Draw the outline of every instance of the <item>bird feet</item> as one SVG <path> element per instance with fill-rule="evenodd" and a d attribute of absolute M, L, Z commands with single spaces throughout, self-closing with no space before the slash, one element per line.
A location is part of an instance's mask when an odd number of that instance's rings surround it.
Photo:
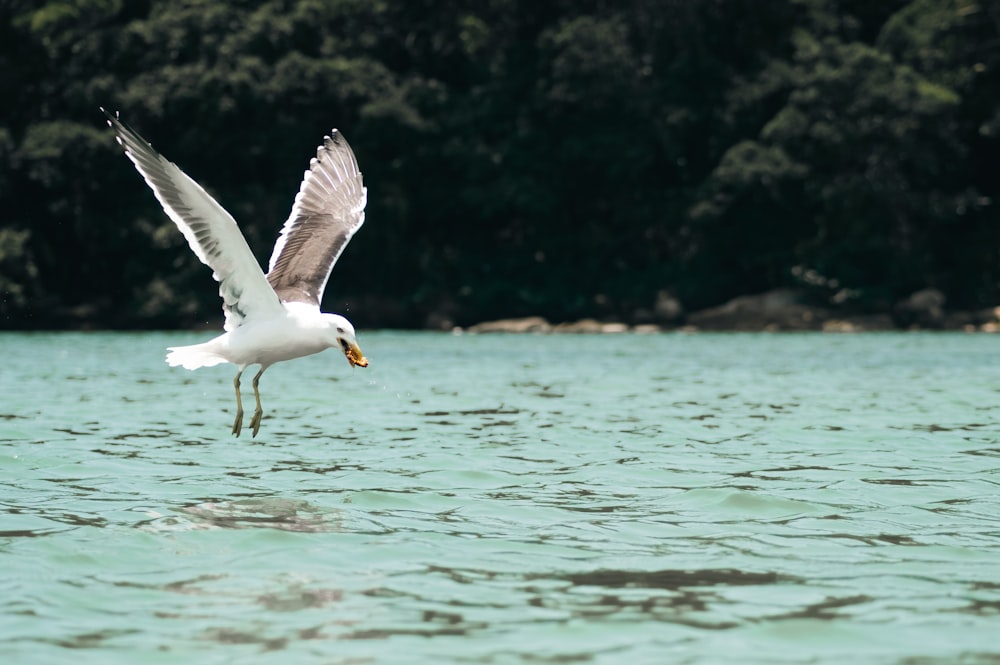
<path fill-rule="evenodd" d="M 253 432 L 252 437 L 255 438 L 258 433 L 260 426 L 263 410 L 257 409 L 254 413 L 250 422 L 250 426 Z"/>
<path fill-rule="evenodd" d="M 242 408 L 239 408 L 233 425 L 232 432 L 233 436 L 239 437 L 242 431 L 243 417 L 244 413 Z"/>

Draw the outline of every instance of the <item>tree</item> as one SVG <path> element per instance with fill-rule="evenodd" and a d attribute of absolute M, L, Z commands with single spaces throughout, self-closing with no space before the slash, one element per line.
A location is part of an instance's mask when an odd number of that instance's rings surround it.
<path fill-rule="evenodd" d="M 781 89 L 786 104 L 764 125 L 755 139 L 731 147 L 707 182 L 702 200 L 693 208 L 710 256 L 717 256 L 727 248 L 741 247 L 743 273 L 732 278 L 771 287 L 793 282 L 792 268 L 799 265 L 817 272 L 869 304 L 882 304 L 924 285 L 936 285 L 939 279 L 937 255 L 941 236 L 977 198 L 968 187 L 968 174 L 961 167 L 968 153 L 956 129 L 960 98 L 955 91 L 932 81 L 870 46 L 799 34 L 792 63 L 777 63 L 761 74 L 763 80 L 780 79 L 781 86 L 750 86 L 744 95 L 734 94 L 735 105 L 754 106 L 761 90 Z"/>
<path fill-rule="evenodd" d="M 541 313 L 556 320 L 587 316 L 629 318 L 668 289 L 694 309 L 753 291 L 808 282 L 817 297 L 846 306 L 885 307 L 909 290 L 936 285 L 961 306 L 991 305 L 1000 298 L 1000 231 L 996 211 L 1000 118 L 1000 5 L 979 0 L 800 0 L 762 3 L 755 0 L 583 0 L 460 2 L 332 0 L 210 1 L 0 0 L 0 194 L 4 199 L 0 268 L 6 325 L 174 326 L 218 318 L 218 301 L 201 265 L 121 156 L 96 107 L 116 109 L 162 152 L 202 183 L 234 214 L 263 264 L 321 134 L 337 125 L 355 148 L 370 188 L 368 223 L 345 253 L 328 290 L 326 307 L 351 313 L 359 325 L 414 325 Z"/>

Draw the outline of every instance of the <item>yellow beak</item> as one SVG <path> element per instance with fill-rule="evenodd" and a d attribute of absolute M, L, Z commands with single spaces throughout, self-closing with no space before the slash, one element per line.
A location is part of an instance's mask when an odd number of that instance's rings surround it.
<path fill-rule="evenodd" d="M 355 342 L 346 350 L 345 355 L 349 363 L 352 366 L 368 367 L 368 361 L 364 356 L 359 346 Z"/>

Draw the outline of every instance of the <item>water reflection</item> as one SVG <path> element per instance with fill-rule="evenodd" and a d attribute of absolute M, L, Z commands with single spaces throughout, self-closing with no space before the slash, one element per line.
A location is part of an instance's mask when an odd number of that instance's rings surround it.
<path fill-rule="evenodd" d="M 233 501 L 203 502 L 181 508 L 182 512 L 193 519 L 192 526 L 205 528 L 246 529 L 266 528 L 298 532 L 309 532 L 330 531 L 339 529 L 338 519 L 306 501 L 271 497 L 242 499 Z"/>

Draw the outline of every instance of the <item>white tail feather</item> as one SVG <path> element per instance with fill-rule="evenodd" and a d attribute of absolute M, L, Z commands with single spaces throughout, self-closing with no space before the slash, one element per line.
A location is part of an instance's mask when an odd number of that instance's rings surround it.
<path fill-rule="evenodd" d="M 169 352 L 166 357 L 166 362 L 171 366 L 181 366 L 189 370 L 212 366 L 227 362 L 228 361 L 215 351 L 212 342 L 202 344 L 168 348 Z"/>

